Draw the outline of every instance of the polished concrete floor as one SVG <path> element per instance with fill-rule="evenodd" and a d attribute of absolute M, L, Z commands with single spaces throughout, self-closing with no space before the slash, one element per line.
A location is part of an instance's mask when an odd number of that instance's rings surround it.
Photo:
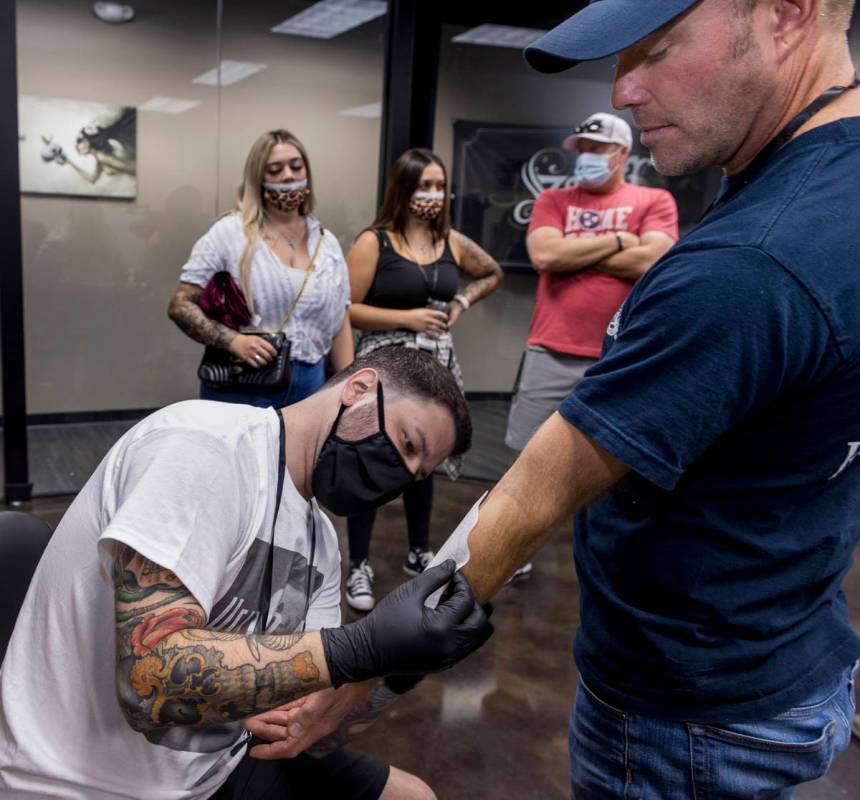
<path fill-rule="evenodd" d="M 531 578 L 503 589 L 494 601 L 496 634 L 480 652 L 445 674 L 431 676 L 388 710 L 378 723 L 363 734 L 355 747 L 425 778 L 441 800 L 561 800 L 568 797 L 566 722 L 578 674 L 570 655 L 573 633 L 579 619 L 578 588 L 573 569 L 569 525 L 562 525 L 554 533 L 548 545 L 536 557 Z M 405 578 L 401 566 L 406 547 L 402 507 L 397 500 L 379 511 L 371 554 L 380 596 Z M 823 779 L 803 786 L 795 793 L 798 800 L 834 800 L 860 797 L 860 741 L 855 739 Z M 437 477 L 433 540 L 440 544 L 488 484 L 463 479 L 455 483 Z M 70 499 L 41 499 L 24 508 L 56 525 Z M 855 627 L 860 631 L 860 565 L 855 565 L 844 583 Z M 345 621 L 353 613 L 345 607 Z M 338 521 L 338 530 L 342 535 L 345 527 Z"/>

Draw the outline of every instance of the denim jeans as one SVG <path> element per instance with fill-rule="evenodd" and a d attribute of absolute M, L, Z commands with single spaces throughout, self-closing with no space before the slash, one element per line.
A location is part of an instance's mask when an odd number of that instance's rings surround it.
<path fill-rule="evenodd" d="M 263 408 L 268 407 L 280 408 L 300 401 L 311 395 L 321 387 L 325 381 L 324 368 L 324 358 L 313 364 L 296 360 L 291 361 L 290 374 L 290 385 L 286 390 L 282 389 L 232 392 L 209 387 L 202 383 L 200 389 L 200 399 L 236 403 L 241 403 Z"/>
<path fill-rule="evenodd" d="M 610 800 L 618 797 L 633 800 L 755 800 L 792 798 L 794 785 L 823 776 L 835 756 L 849 744 L 855 707 L 853 675 L 856 665 L 799 705 L 774 717 L 760 721 L 714 725 L 668 721 L 625 711 L 606 704 L 580 681 L 570 722 L 571 795 L 577 800 Z"/>

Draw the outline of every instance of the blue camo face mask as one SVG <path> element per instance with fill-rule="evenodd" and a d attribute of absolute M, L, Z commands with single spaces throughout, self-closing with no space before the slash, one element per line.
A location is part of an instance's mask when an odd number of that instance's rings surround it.
<path fill-rule="evenodd" d="M 583 153 L 578 156 L 575 164 L 574 177 L 578 185 L 589 186 L 597 186 L 606 182 L 612 176 L 612 171 L 609 165 L 609 154 Z"/>

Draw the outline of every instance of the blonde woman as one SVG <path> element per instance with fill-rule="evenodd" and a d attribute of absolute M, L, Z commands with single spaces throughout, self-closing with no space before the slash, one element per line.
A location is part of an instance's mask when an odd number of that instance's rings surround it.
<path fill-rule="evenodd" d="M 194 246 L 180 276 L 180 283 L 167 312 L 184 333 L 201 344 L 221 348 L 256 369 L 271 361 L 277 353 L 272 345 L 255 332 L 274 332 L 298 297 L 284 331 L 291 344 L 291 374 L 289 387 L 232 391 L 201 383 L 200 398 L 278 408 L 304 399 L 324 384 L 324 356 L 330 352 L 333 369 L 338 370 L 352 362 L 354 355 L 349 316 L 349 281 L 345 259 L 337 239 L 310 214 L 315 204 L 311 169 L 306 150 L 296 137 L 282 129 L 261 134 L 247 156 L 237 209 L 221 217 Z M 206 316 L 199 304 L 200 294 L 214 272 L 228 270 L 243 291 L 252 315 L 251 323 L 238 332 Z"/>

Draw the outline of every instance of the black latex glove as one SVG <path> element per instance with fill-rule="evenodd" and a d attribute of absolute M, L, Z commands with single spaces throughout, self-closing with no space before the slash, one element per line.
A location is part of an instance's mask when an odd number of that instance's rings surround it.
<path fill-rule="evenodd" d="M 333 686 L 394 674 L 419 674 L 447 669 L 484 644 L 494 630 L 484 610 L 477 604 L 466 579 L 458 572 L 454 560 L 449 560 L 402 584 L 384 598 L 368 616 L 356 622 L 337 628 L 320 630 L 322 643 Z M 434 610 L 424 605 L 426 598 L 450 579 L 452 583 L 445 597 Z"/>

